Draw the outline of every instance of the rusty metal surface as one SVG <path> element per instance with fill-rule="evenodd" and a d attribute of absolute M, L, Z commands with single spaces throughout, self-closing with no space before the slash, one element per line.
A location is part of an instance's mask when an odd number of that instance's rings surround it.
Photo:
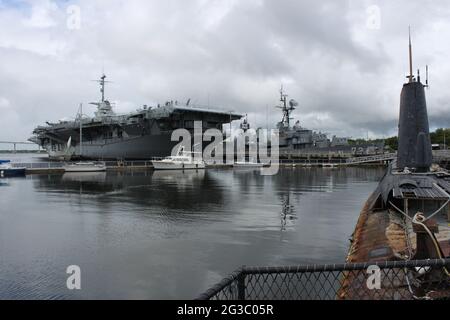
<path fill-rule="evenodd" d="M 383 190 L 380 185 L 375 192 L 371 195 L 361 211 L 360 217 L 354 231 L 352 242 L 347 258 L 347 262 L 352 263 L 365 261 L 374 262 L 385 260 L 398 260 L 406 254 L 407 250 L 407 232 L 401 233 L 402 228 L 398 223 L 391 218 L 388 210 L 374 209 L 375 199 L 379 198 Z M 380 293 L 382 297 L 406 297 L 410 289 L 409 285 L 406 280 L 408 276 L 402 269 L 394 271 L 387 271 L 384 276 L 393 285 L 387 286 Z M 341 299 L 355 299 L 365 298 L 365 292 L 357 289 L 361 287 L 361 276 L 352 273 L 344 274 L 344 280 L 338 297 Z M 424 180 L 419 182 L 409 183 L 406 180 L 405 186 L 417 184 L 420 190 L 419 195 L 427 189 L 431 190 L 435 187 L 432 180 Z M 450 253 L 450 241 L 447 239 L 440 242 L 444 256 L 448 257 Z M 448 297 L 449 293 L 447 287 L 436 289 L 436 298 Z M 427 225 L 434 231 L 438 230 L 434 227 L 435 221 L 430 220 Z M 391 178 L 391 185 L 399 182 Z"/>
<path fill-rule="evenodd" d="M 450 240 L 446 239 L 448 240 L 440 241 L 439 244 L 445 257 L 450 257 Z"/>
<path fill-rule="evenodd" d="M 354 232 L 351 246 L 347 258 L 347 262 L 378 261 L 393 259 L 393 251 L 385 248 L 390 248 L 390 244 L 388 239 L 386 236 L 386 230 L 390 224 L 389 212 L 385 210 L 379 211 L 372 211 L 372 207 L 373 199 L 377 197 L 377 193 L 373 193 L 367 201 L 362 210 Z M 380 254 L 381 251 L 385 254 Z"/>

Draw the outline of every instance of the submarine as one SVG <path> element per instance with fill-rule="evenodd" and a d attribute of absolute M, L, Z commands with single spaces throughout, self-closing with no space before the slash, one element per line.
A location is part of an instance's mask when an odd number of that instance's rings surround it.
<path fill-rule="evenodd" d="M 409 32 L 409 75 L 401 90 L 398 129 L 398 148 L 397 157 L 390 163 L 386 173 L 375 190 L 364 205 L 351 240 L 351 244 L 347 257 L 347 263 L 362 262 L 402 261 L 430 259 L 447 259 L 450 255 L 450 173 L 433 162 L 425 89 L 428 88 L 428 66 L 425 84 L 421 83 L 420 70 L 414 76 L 413 71 L 411 35 Z M 405 273 L 397 288 L 392 288 L 398 294 L 401 290 L 423 299 L 450 297 L 450 288 L 448 284 L 450 274 L 447 268 L 443 266 L 442 270 L 434 270 L 425 275 L 414 270 L 400 270 Z M 420 284 L 433 282 L 439 275 L 447 279 L 445 287 L 423 289 Z M 352 298 L 351 288 L 357 281 L 349 276 L 342 290 L 342 298 Z"/>

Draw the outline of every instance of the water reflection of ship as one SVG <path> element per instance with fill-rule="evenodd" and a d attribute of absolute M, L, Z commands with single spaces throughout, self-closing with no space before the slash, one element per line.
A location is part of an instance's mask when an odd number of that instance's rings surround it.
<path fill-rule="evenodd" d="M 281 231 L 285 231 L 288 226 L 292 226 L 293 221 L 297 219 L 294 207 L 290 202 L 290 192 L 288 192 L 286 196 L 284 196 L 282 201 L 281 222 Z"/>
<path fill-rule="evenodd" d="M 105 194 L 121 188 L 123 187 L 122 178 L 116 178 L 113 172 L 106 173 L 106 172 L 93 172 L 89 173 L 65 173 L 62 175 L 58 174 L 42 175 L 37 175 L 33 177 L 34 187 L 39 190 L 49 192 L 55 192 L 60 193 L 62 190 L 66 193 L 79 193 L 81 189 L 83 193 L 90 194 L 96 194 L 100 193 Z"/>
<path fill-rule="evenodd" d="M 67 181 L 74 182 L 89 182 L 104 183 L 106 180 L 106 172 L 65 172 L 62 177 L 62 181 L 69 182 Z"/>
<path fill-rule="evenodd" d="M 323 170 L 320 168 L 297 168 L 294 170 L 287 168 L 281 168 L 278 174 L 271 181 L 280 189 L 292 188 L 294 190 L 305 190 L 323 192 L 332 191 L 341 186 L 356 182 L 377 181 L 384 175 L 384 168 L 380 167 L 367 168 L 361 167 L 348 167 L 334 170 Z M 233 174 L 237 175 L 238 171 Z"/>
<path fill-rule="evenodd" d="M 159 180 L 168 181 L 174 181 L 183 183 L 185 182 L 194 180 L 199 179 L 203 179 L 205 176 L 205 171 L 203 170 L 166 170 L 162 171 L 154 171 L 152 175 L 153 178 L 155 178 Z"/>

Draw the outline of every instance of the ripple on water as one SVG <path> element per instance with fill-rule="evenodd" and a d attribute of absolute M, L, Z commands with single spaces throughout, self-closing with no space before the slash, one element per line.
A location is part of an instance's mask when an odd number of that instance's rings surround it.
<path fill-rule="evenodd" d="M 271 265 L 313 262 L 344 262 L 350 237 L 362 206 L 384 173 L 383 168 L 346 168 L 331 170 L 297 168 L 282 170 L 275 176 L 260 176 L 258 172 L 238 172 L 230 170 L 208 170 L 201 172 L 152 173 L 132 174 L 128 172 L 109 172 L 103 176 L 65 177 L 58 175 L 39 175 L 21 180 L 12 180 L 2 188 L 4 197 L 1 204 L 7 209 L 0 213 L 0 298 L 21 299 L 125 298 L 132 297 L 145 299 L 192 298 L 222 277 L 242 265 Z M 71 264 L 81 265 L 84 282 L 83 290 L 74 294 L 65 288 L 66 267 Z"/>

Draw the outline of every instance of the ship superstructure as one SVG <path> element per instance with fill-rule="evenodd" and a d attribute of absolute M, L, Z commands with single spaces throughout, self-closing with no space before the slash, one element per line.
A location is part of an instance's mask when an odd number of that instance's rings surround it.
<path fill-rule="evenodd" d="M 291 122 L 292 118 L 291 115 L 298 105 L 297 101 L 293 99 L 287 101 L 288 95 L 284 93 L 282 86 L 280 92 L 280 104 L 275 107 L 281 109 L 283 116 L 280 122 L 278 122 L 277 127 L 280 133 L 279 140 L 280 148 L 298 149 L 309 150 L 334 147 L 346 147 L 350 148 L 348 145 L 348 139 L 334 136 L 333 137 L 331 142 L 326 133 L 318 132 L 302 127 L 299 120 L 291 127 Z"/>
<path fill-rule="evenodd" d="M 116 114 L 113 109 L 114 105 L 105 98 L 106 75 L 102 75 L 98 81 L 100 85 L 101 101 L 90 103 L 98 107 L 93 118 L 81 114 L 73 121 L 60 121 L 56 123 L 47 122 L 47 126 L 39 126 L 33 130 L 33 137 L 29 140 L 38 144 L 46 150 L 51 158 L 59 159 L 65 158 L 106 159 L 148 159 L 169 156 L 177 141 L 171 141 L 172 132 L 176 129 L 183 128 L 193 133 L 195 121 L 202 121 L 202 131 L 213 128 L 222 129 L 223 124 L 240 119 L 243 115 L 192 105 L 189 100 L 183 104 L 176 101 L 168 101 L 162 105 L 152 106 L 145 105 L 136 111 L 128 114 Z M 82 148 L 80 148 L 80 127 L 82 127 Z"/>

